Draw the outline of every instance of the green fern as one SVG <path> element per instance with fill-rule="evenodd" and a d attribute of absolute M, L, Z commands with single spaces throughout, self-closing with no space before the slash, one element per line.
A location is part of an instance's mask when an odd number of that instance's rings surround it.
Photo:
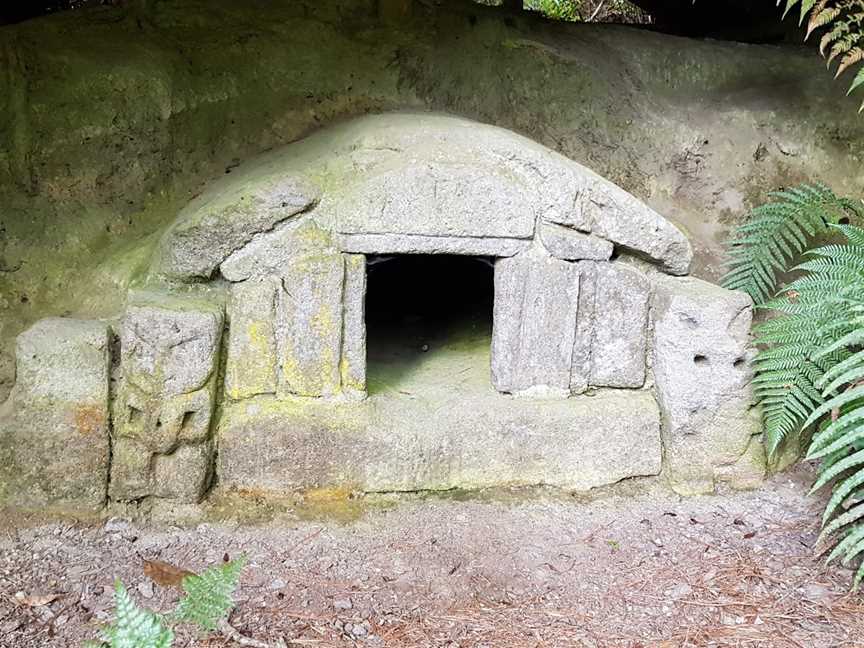
<path fill-rule="evenodd" d="M 822 184 L 802 185 L 769 194 L 773 201 L 752 209 L 745 222 L 737 228 L 728 248 L 728 271 L 723 280 L 724 287 L 748 293 L 758 307 L 764 304 L 776 293 L 777 275 L 788 271 L 790 263 L 812 244 L 815 237 L 825 233 L 829 225 L 863 213 L 859 202 L 837 196 Z"/>
<path fill-rule="evenodd" d="M 238 584 L 239 576 L 245 564 L 245 556 L 225 564 L 205 570 L 201 575 L 189 575 L 181 583 L 187 595 L 179 602 L 177 610 L 168 618 L 174 622 L 186 622 L 193 623 L 208 631 L 216 630 L 220 620 L 225 617 L 234 605 L 231 597 Z M 121 582 L 117 580 L 115 597 L 116 601 L 115 620 L 102 632 L 102 642 L 89 642 L 85 644 L 87 648 L 171 648 L 174 637 L 173 631 L 165 625 L 165 619 L 149 611 L 136 606 Z"/>
<path fill-rule="evenodd" d="M 849 242 L 845 245 L 826 246 L 813 252 L 814 260 L 807 263 L 812 280 L 813 290 L 835 290 L 831 298 L 833 340 L 823 346 L 815 355 L 816 360 L 828 359 L 831 365 L 818 382 L 824 402 L 812 412 L 803 425 L 812 425 L 828 417 L 811 442 L 808 458 L 822 460 L 814 492 L 832 484 L 832 493 L 823 514 L 821 540 L 832 540 L 835 546 L 828 557 L 828 563 L 839 558 L 846 566 L 864 554 L 864 497 L 864 229 L 840 226 L 839 230 L 845 234 Z M 864 562 L 860 562 L 852 586 L 856 589 L 864 576 Z"/>
<path fill-rule="evenodd" d="M 864 61 L 864 0 L 786 0 L 784 14 L 784 18 L 794 7 L 799 6 L 799 24 L 807 23 L 806 39 L 819 29 L 823 32 L 819 46 L 820 52 L 826 59 L 829 67 L 834 60 L 838 61 L 835 78 L 840 76 L 843 72 Z M 850 94 L 864 84 L 864 67 L 860 66 L 846 94 Z M 864 102 L 858 110 L 864 110 Z"/>
<path fill-rule="evenodd" d="M 165 626 L 162 619 L 158 615 L 137 606 L 121 583 L 117 581 L 115 587 L 115 596 L 116 610 L 114 622 L 104 630 L 103 635 L 104 643 L 111 648 L 170 648 L 173 643 L 174 635 L 171 629 Z"/>
<path fill-rule="evenodd" d="M 826 227 L 845 237 L 847 243 L 827 245 L 805 253 L 803 262 L 793 269 L 801 275 L 787 287 L 780 298 L 764 304 L 764 308 L 774 311 L 775 317 L 755 329 L 760 350 L 755 363 L 754 389 L 763 409 L 766 445 L 772 455 L 783 439 L 814 426 L 818 428 L 810 442 L 807 458 L 820 460 L 814 491 L 831 486 L 832 492 L 823 515 L 821 540 L 833 546 L 827 558 L 829 562 L 840 559 L 844 564 L 859 563 L 852 586 L 857 589 L 864 575 L 864 492 L 864 230 L 854 226 L 830 224 L 837 218 L 829 214 L 823 217 Z M 751 257 L 758 257 L 759 249 L 752 249 Z"/>
<path fill-rule="evenodd" d="M 234 606 L 232 596 L 237 586 L 240 574 L 245 564 L 245 556 L 217 567 L 209 568 L 200 574 L 187 576 L 181 584 L 187 595 L 180 601 L 176 614 L 178 620 L 193 623 L 208 631 L 215 630 L 220 620 L 226 616 Z"/>

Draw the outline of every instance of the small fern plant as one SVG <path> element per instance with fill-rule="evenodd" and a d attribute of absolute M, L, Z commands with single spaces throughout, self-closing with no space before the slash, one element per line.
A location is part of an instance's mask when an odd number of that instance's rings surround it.
<path fill-rule="evenodd" d="M 832 493 L 823 516 L 820 542 L 832 548 L 827 561 L 841 558 L 844 563 L 860 562 L 853 584 L 856 589 L 864 576 L 864 487 L 864 229 L 843 223 L 847 219 L 861 221 L 862 203 L 837 197 L 824 187 L 801 187 L 776 194 L 770 208 L 756 208 L 731 242 L 730 270 L 724 282 L 727 287 L 743 289 L 750 294 L 759 309 L 770 311 L 773 317 L 755 329 L 758 352 L 754 365 L 754 393 L 762 408 L 765 442 L 770 457 L 774 457 L 784 440 L 815 429 L 806 456 L 821 460 L 813 492 L 831 486 Z M 778 273 L 785 273 L 798 255 L 804 260 L 792 269 L 797 277 L 775 296 Z M 835 234 L 846 241 L 807 250 L 819 233 Z"/>
<path fill-rule="evenodd" d="M 219 624 L 234 606 L 232 596 L 238 584 L 240 574 L 245 564 L 245 556 L 217 567 L 210 567 L 199 575 L 189 575 L 183 579 L 182 584 L 185 594 L 174 613 L 163 617 L 136 605 L 119 579 L 115 586 L 115 618 L 103 631 L 99 641 L 90 641 L 85 648 L 171 648 L 174 640 L 174 633 L 171 626 L 176 623 L 191 623 L 206 631 L 216 630 Z"/>
<path fill-rule="evenodd" d="M 105 628 L 102 635 L 103 642 L 90 642 L 89 646 L 93 647 L 107 644 L 111 648 L 169 648 L 173 645 L 174 634 L 161 617 L 136 605 L 119 579 L 115 585 L 115 618 L 112 624 Z"/>

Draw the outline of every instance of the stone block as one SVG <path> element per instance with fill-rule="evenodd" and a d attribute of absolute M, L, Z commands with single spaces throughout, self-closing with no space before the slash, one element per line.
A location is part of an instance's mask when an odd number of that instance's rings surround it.
<path fill-rule="evenodd" d="M 746 452 L 753 436 L 759 432 L 759 418 L 752 405 L 750 361 L 754 353 L 750 341 L 752 302 L 746 294 L 727 290 L 697 279 L 655 275 L 652 310 L 654 320 L 653 365 L 657 396 L 663 416 L 663 430 L 667 476 L 675 489 L 687 493 L 713 490 L 715 480 L 722 467 L 736 463 Z"/>
<path fill-rule="evenodd" d="M 593 181 L 587 181 L 579 201 L 591 233 L 628 248 L 637 255 L 641 255 L 660 265 L 663 270 L 673 275 L 684 275 L 688 273 L 693 254 L 691 244 L 679 229 L 636 198 L 619 187 L 597 176 Z"/>
<path fill-rule="evenodd" d="M 591 345 L 591 362 L 590 385 L 600 387 L 637 388 L 645 383 L 648 316 L 650 297 L 650 284 L 648 278 L 639 270 L 612 263 L 597 263 L 596 268 L 596 285 L 594 301 L 594 327 Z"/>
<path fill-rule="evenodd" d="M 580 279 L 576 326 L 573 349 L 571 358 L 570 391 L 574 394 L 581 394 L 588 388 L 591 370 L 591 348 L 594 335 L 595 317 L 595 298 L 597 267 L 597 263 L 587 261 L 576 263 L 579 269 Z"/>
<path fill-rule="evenodd" d="M 292 258 L 328 251 L 334 251 L 334 245 L 330 231 L 321 228 L 311 217 L 300 216 L 278 226 L 271 231 L 258 234 L 247 244 L 233 253 L 220 264 L 221 274 L 228 280 L 234 282 L 244 281 L 251 278 L 259 279 L 270 276 L 279 276 L 284 268 Z"/>
<path fill-rule="evenodd" d="M 576 330 L 579 293 L 579 266 L 539 254 L 527 254 L 512 258 L 497 260 L 495 267 L 495 299 L 493 312 L 492 367 L 492 383 L 498 391 L 510 393 L 532 392 L 538 395 L 551 395 L 564 396 L 570 393 L 571 363 Z"/>
<path fill-rule="evenodd" d="M 500 167 L 479 165 L 468 160 L 419 159 L 407 156 L 401 164 L 384 167 L 349 188 L 337 207 L 337 229 L 342 234 L 404 234 L 430 237 L 505 238 L 527 239 L 533 236 L 536 217 L 534 193 L 530 186 L 519 181 Z"/>
<path fill-rule="evenodd" d="M 307 210 L 317 202 L 319 196 L 318 189 L 301 177 L 275 169 L 251 165 L 232 179 L 232 183 L 226 186 L 216 184 L 186 206 L 179 215 L 176 222 L 166 233 L 160 243 L 153 270 L 157 274 L 180 280 L 210 279 L 223 260 L 252 240 L 256 234 L 270 230 L 279 223 Z"/>
<path fill-rule="evenodd" d="M 121 328 L 120 382 L 114 407 L 114 431 L 116 452 L 112 464 L 111 497 L 120 500 L 137 499 L 158 493 L 159 483 L 154 467 L 162 456 L 172 455 L 181 446 L 209 446 L 211 417 L 213 412 L 219 352 L 223 328 L 222 307 L 200 299 L 163 293 L 132 294 Z M 203 477 L 199 474 L 183 473 L 189 484 L 198 484 Z M 190 492 L 195 488 L 191 487 L 175 491 Z"/>
<path fill-rule="evenodd" d="M 213 466 L 211 441 L 193 445 L 181 445 L 169 454 L 159 454 L 154 457 L 153 474 L 153 488 L 152 493 L 155 497 L 190 502 L 198 502 L 205 493 L 213 474 Z"/>
<path fill-rule="evenodd" d="M 109 391 L 110 335 L 107 325 L 100 322 L 58 318 L 50 318 L 38 322 L 19 336 L 17 342 L 17 381 L 10 396 L 0 412 L 0 502 L 25 508 L 43 508 L 66 510 L 99 510 L 105 503 L 109 464 Z"/>
<path fill-rule="evenodd" d="M 563 400 L 546 401 L 515 399 L 487 390 L 461 407 L 443 407 L 428 400 L 409 397 L 371 398 L 361 402 L 329 402 L 318 399 L 297 399 L 279 402 L 265 396 L 229 405 L 220 421 L 219 486 L 228 489 L 252 490 L 281 494 L 316 488 L 355 489 L 366 492 L 391 492 L 542 485 L 582 491 L 632 477 L 658 474 L 661 468 L 660 416 L 655 400 L 649 392 L 605 392 Z"/>
<path fill-rule="evenodd" d="M 367 254 L 448 254 L 478 256 L 509 257 L 530 248 L 530 241 L 521 239 L 494 237 L 475 238 L 467 237 L 413 235 L 401 234 L 343 234 L 338 237 L 339 247 L 343 252 Z"/>
<path fill-rule="evenodd" d="M 232 285 L 228 308 L 229 331 L 227 357 L 225 371 L 225 390 L 227 397 L 236 400 L 259 394 L 276 393 L 277 383 L 276 308 L 277 296 L 283 285 L 278 277 L 268 277 L 260 280 L 252 279 Z"/>
<path fill-rule="evenodd" d="M 279 293 L 277 305 L 277 349 L 280 370 L 277 391 L 278 395 L 322 396 L 339 394 L 341 387 L 341 366 L 343 322 L 343 303 L 345 271 L 343 256 L 338 253 L 324 254 L 294 258 L 283 270 L 282 282 L 283 288 Z"/>
<path fill-rule="evenodd" d="M 539 236 L 546 250 L 554 257 L 565 260 L 584 260 L 607 261 L 611 258 L 613 251 L 613 244 L 606 240 L 592 235 L 581 233 L 574 229 L 551 223 L 544 223 L 539 226 Z"/>
<path fill-rule="evenodd" d="M 345 267 L 343 310 L 342 356 L 340 365 L 342 389 L 342 393 L 359 399 L 366 396 L 366 341 L 365 300 L 367 281 L 365 255 L 344 255 Z"/>

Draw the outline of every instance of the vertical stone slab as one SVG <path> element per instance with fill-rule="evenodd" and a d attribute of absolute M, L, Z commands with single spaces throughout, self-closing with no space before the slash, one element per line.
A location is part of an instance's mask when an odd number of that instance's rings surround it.
<path fill-rule="evenodd" d="M 595 322 L 591 353 L 590 384 L 597 387 L 639 388 L 645 383 L 648 315 L 650 296 L 650 284 L 646 276 L 637 269 L 611 263 L 600 263 L 596 265 Z"/>
<path fill-rule="evenodd" d="M 364 255 L 349 255 L 344 255 L 345 265 L 342 355 L 340 368 L 343 393 L 351 397 L 360 398 L 365 397 L 366 391 L 366 332 L 365 315 L 366 273 L 366 259 Z"/>
<path fill-rule="evenodd" d="M 0 503 L 23 507 L 77 510 L 99 510 L 105 502 L 109 468 L 109 330 L 105 323 L 51 317 L 38 322 L 17 338 L 17 381 L 9 398 L 0 411 Z"/>
<path fill-rule="evenodd" d="M 571 364 L 576 328 L 579 292 L 579 269 L 577 265 L 537 254 L 529 254 L 497 261 L 495 271 L 495 303 L 493 311 L 492 372 L 493 384 L 498 391 L 513 393 L 528 392 L 533 394 L 564 396 L 569 395 L 571 376 Z"/>
<path fill-rule="evenodd" d="M 740 469 L 740 463 L 759 430 L 759 419 L 752 407 L 750 326 L 752 317 L 752 302 L 746 294 L 727 290 L 694 278 L 677 278 L 655 275 L 654 282 L 653 310 L 654 324 L 653 361 L 657 397 L 663 417 L 665 471 L 674 489 L 683 494 L 712 492 L 716 480 Z M 764 458 L 755 453 L 750 459 L 751 483 L 764 475 Z"/>
<path fill-rule="evenodd" d="M 276 313 L 277 294 L 281 289 L 281 281 L 276 277 L 266 277 L 259 280 L 251 279 L 241 283 L 232 285 L 228 309 L 229 328 L 228 339 L 228 350 L 225 372 L 225 391 L 228 398 L 238 400 L 260 394 L 275 393 L 277 386 Z"/>
<path fill-rule="evenodd" d="M 571 364 L 570 390 L 574 394 L 582 393 L 588 388 L 591 371 L 591 354 L 595 323 L 595 296 L 597 269 L 598 264 L 591 262 L 582 262 L 578 264 L 580 275 L 580 291 L 578 304 L 576 329 Z"/>
<path fill-rule="evenodd" d="M 338 253 L 324 252 L 292 259 L 284 271 L 277 304 L 277 349 L 280 371 L 277 394 L 281 396 L 292 395 L 320 397 L 339 393 L 341 386 L 341 371 L 343 312 L 342 304 L 345 272 L 343 256 Z"/>
<path fill-rule="evenodd" d="M 121 345 L 120 383 L 114 408 L 115 453 L 112 465 L 111 496 L 119 500 L 139 499 L 148 496 L 167 497 L 185 501 L 195 501 L 203 495 L 212 455 L 210 443 L 210 423 L 213 410 L 219 351 L 223 327 L 222 307 L 202 300 L 166 294 L 144 294 L 132 296 L 122 324 Z M 163 458 L 173 456 L 181 448 L 194 446 L 207 457 L 201 465 L 175 464 Z M 177 467 L 174 474 L 155 469 L 164 465 Z"/>

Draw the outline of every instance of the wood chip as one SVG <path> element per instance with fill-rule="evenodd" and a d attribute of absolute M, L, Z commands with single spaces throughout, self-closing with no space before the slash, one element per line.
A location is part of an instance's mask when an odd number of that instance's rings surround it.
<path fill-rule="evenodd" d="M 20 606 L 33 607 L 39 607 L 48 605 L 56 600 L 60 598 L 61 594 L 39 593 L 26 594 L 22 591 L 18 591 L 12 598 L 13 602 Z"/>

